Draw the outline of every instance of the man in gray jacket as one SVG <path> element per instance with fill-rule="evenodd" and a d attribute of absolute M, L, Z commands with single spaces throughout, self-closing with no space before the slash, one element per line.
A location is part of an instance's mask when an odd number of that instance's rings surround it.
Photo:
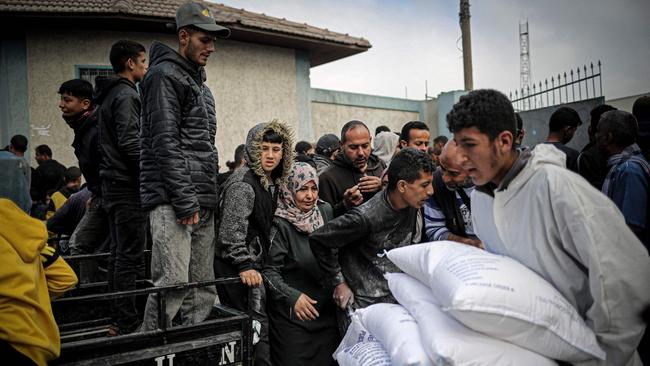
<path fill-rule="evenodd" d="M 416 230 L 417 214 L 419 210 L 433 193 L 432 182 L 433 162 L 425 152 L 406 147 L 394 157 L 388 169 L 388 185 L 385 191 L 381 191 L 364 204 L 353 208 L 344 215 L 329 222 L 311 234 L 309 240 L 314 256 L 325 273 L 331 285 L 335 287 L 334 299 L 338 306 L 344 310 L 352 302 L 355 308 L 363 308 L 379 302 L 395 302 L 389 290 L 384 274 L 388 272 L 400 272 L 398 268 L 383 255 L 385 251 L 412 244 Z"/>
<path fill-rule="evenodd" d="M 140 176 L 140 192 L 143 210 L 149 211 L 150 222 L 153 242 L 151 271 L 154 284 L 160 286 L 213 279 L 214 235 L 214 214 L 217 204 L 216 169 L 218 158 L 215 146 L 216 118 L 214 98 L 205 83 L 205 66 L 209 57 L 214 51 L 214 38 L 229 36 L 229 30 L 216 24 L 209 9 L 199 3 L 187 3 L 180 6 L 176 15 L 177 34 L 179 43 L 177 51 L 155 41 L 150 49 L 150 68 L 142 83 L 142 110 Z M 209 314 L 216 295 L 215 287 L 204 287 L 189 291 L 184 290 L 167 293 L 165 314 L 167 326 L 182 306 L 180 318 L 182 324 L 190 324 L 203 321 Z M 157 322 L 157 294 L 151 294 L 148 299 L 142 330 L 152 330 L 162 325 Z"/>

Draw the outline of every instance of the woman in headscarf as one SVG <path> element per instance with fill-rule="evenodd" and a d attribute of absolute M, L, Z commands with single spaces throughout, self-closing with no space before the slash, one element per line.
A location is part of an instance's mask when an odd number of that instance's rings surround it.
<path fill-rule="evenodd" d="M 310 249 L 308 235 L 333 217 L 332 207 L 327 203 L 318 199 L 318 177 L 315 169 L 306 163 L 296 162 L 285 186 L 281 188 L 279 201 L 274 220 L 275 233 L 263 273 L 269 297 L 268 309 L 271 349 L 271 358 L 274 365 L 328 365 L 333 363 L 332 355 L 340 340 L 336 322 L 335 305 L 331 296 L 333 289 L 323 285 L 323 275 Z"/>
<path fill-rule="evenodd" d="M 386 163 L 387 167 L 390 163 L 390 162 L 397 151 L 399 151 L 399 136 L 392 132 L 381 132 L 375 136 L 373 153 Z"/>

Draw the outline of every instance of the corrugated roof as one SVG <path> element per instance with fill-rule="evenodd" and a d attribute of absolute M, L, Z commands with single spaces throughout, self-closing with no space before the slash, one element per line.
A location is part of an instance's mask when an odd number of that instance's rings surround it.
<path fill-rule="evenodd" d="M 0 0 L 0 12 L 40 13 L 91 14 L 114 14 L 161 18 L 166 18 L 173 21 L 178 6 L 187 1 L 183 0 L 151 0 L 147 1 L 123 0 Z M 218 23 L 228 26 L 239 26 L 243 28 L 254 30 L 254 29 L 276 33 L 281 33 L 326 42 L 330 42 L 364 48 L 370 48 L 371 44 L 363 38 L 355 37 L 312 26 L 305 23 L 300 23 L 256 13 L 219 4 L 201 1 L 213 10 L 213 14 Z"/>

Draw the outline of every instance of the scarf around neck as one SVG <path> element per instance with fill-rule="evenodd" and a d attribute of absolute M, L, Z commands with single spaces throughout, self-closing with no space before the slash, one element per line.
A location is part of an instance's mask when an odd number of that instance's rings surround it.
<path fill-rule="evenodd" d="M 308 164 L 303 162 L 295 162 L 292 170 L 287 179 L 287 183 L 281 186 L 279 201 L 275 214 L 277 216 L 285 219 L 291 223 L 300 232 L 309 234 L 320 227 L 324 224 L 324 220 L 316 204 L 312 209 L 306 212 L 296 206 L 296 193 L 309 182 L 313 181 L 318 188 L 318 177 L 315 169 Z"/>

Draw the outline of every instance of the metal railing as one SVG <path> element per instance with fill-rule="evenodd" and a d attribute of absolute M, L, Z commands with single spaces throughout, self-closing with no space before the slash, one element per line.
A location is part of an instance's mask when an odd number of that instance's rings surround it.
<path fill-rule="evenodd" d="M 602 96 L 602 73 L 601 64 L 600 60 L 596 63 L 597 71 L 592 61 L 587 68 L 586 64 L 568 72 L 560 73 L 553 77 L 547 78 L 543 82 L 533 83 L 532 87 L 521 88 L 509 93 L 509 97 L 516 112 L 535 109 L 575 102 Z"/>

